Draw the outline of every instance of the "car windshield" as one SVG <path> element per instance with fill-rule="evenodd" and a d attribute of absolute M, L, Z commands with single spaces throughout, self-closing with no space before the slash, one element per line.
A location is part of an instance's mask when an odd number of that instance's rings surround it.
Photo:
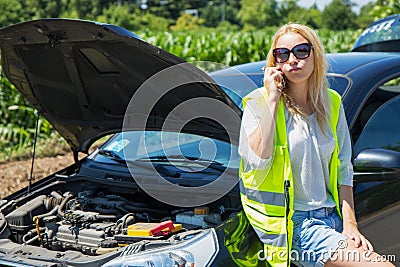
<path fill-rule="evenodd" d="M 159 131 L 130 131 L 116 134 L 101 148 L 100 153 L 104 156 L 111 156 L 116 162 L 129 161 L 155 161 L 166 164 L 173 161 L 175 166 L 180 163 L 185 165 L 190 164 L 201 166 L 205 164 L 209 165 L 211 163 L 224 167 L 237 168 L 239 167 L 240 158 L 237 152 L 237 147 L 225 142 L 193 134 Z"/>
<path fill-rule="evenodd" d="M 354 44 L 353 49 L 354 50 L 358 48 L 369 44 L 386 42 L 390 45 L 391 42 L 394 46 L 395 45 L 394 41 L 400 40 L 400 26 L 399 15 L 395 15 L 376 22 L 370 25 L 367 29 L 363 31 Z M 376 47 L 379 49 L 379 46 Z"/>

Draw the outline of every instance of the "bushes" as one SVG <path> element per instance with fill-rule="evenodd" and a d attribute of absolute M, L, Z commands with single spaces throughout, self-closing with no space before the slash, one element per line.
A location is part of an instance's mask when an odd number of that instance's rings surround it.
<path fill-rule="evenodd" d="M 0 73 L 1 80 L 0 87 L 0 161 L 3 161 L 13 157 L 25 157 L 29 156 L 34 137 L 37 120 L 37 112 L 22 96 L 9 81 L 5 78 L 4 74 Z M 39 131 L 38 136 L 41 142 L 50 138 L 50 137 L 56 140 L 60 137 L 56 134 L 55 134 L 49 122 L 40 116 L 38 123 Z M 45 154 L 51 152 L 41 151 Z M 65 141 L 64 144 L 63 149 L 65 149 Z M 54 148 L 57 150 L 61 148 Z"/>

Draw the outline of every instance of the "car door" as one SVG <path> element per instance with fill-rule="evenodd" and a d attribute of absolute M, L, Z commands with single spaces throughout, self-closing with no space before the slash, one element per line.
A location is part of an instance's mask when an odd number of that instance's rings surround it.
<path fill-rule="evenodd" d="M 391 260 L 400 259 L 400 230 L 397 226 L 400 219 L 400 177 L 400 77 L 396 77 L 384 83 L 380 86 L 369 96 L 359 114 L 352 132 L 354 144 L 354 166 L 355 174 L 354 178 L 355 202 L 355 207 L 359 223 L 360 230 L 372 243 L 377 251 Z"/>

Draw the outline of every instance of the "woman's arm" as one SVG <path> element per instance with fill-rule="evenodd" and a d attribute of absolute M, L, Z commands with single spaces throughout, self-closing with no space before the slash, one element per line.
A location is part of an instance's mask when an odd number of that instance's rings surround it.
<path fill-rule="evenodd" d="M 269 158 L 273 152 L 273 147 L 275 131 L 276 121 L 276 115 L 278 103 L 279 100 L 269 96 L 267 100 L 267 109 L 263 113 L 260 120 L 256 123 L 258 124 L 254 131 L 248 136 L 248 143 L 250 147 L 259 158 L 265 159 Z"/>
<path fill-rule="evenodd" d="M 269 158 L 273 154 L 273 149 L 276 121 L 276 114 L 281 93 L 282 88 L 278 88 L 277 81 L 283 80 L 282 73 L 280 69 L 275 67 L 266 68 L 264 75 L 264 84 L 268 92 L 268 96 L 266 100 L 267 108 L 263 111 L 260 119 L 257 123 L 257 126 L 253 132 L 248 135 L 248 143 L 250 147 L 255 153 L 259 157 L 263 159 Z"/>
<path fill-rule="evenodd" d="M 339 121 L 337 127 L 337 133 L 339 149 L 339 155 L 338 155 L 340 163 L 338 170 L 339 190 L 339 196 L 343 221 L 343 234 L 355 241 L 355 246 L 358 247 L 362 246 L 366 250 L 373 250 L 371 243 L 359 232 L 355 214 L 353 194 L 353 170 L 351 162 L 351 141 L 344 110 L 342 104 L 340 107 Z"/>
<path fill-rule="evenodd" d="M 355 246 L 358 247 L 362 246 L 364 250 L 368 250 L 373 251 L 373 247 L 371 243 L 359 232 L 354 210 L 353 190 L 351 186 L 343 185 L 339 187 L 339 193 L 340 203 L 342 207 L 343 227 L 343 231 L 342 233 L 351 239 L 355 241 Z"/>

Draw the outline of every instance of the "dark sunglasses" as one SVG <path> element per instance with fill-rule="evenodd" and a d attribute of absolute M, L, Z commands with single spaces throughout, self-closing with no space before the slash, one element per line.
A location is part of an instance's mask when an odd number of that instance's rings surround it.
<path fill-rule="evenodd" d="M 311 44 L 307 43 L 303 43 L 295 46 L 290 50 L 287 48 L 277 48 L 273 49 L 273 55 L 277 63 L 282 63 L 286 62 L 289 58 L 291 52 L 298 59 L 303 59 L 308 58 L 313 47 Z"/>

